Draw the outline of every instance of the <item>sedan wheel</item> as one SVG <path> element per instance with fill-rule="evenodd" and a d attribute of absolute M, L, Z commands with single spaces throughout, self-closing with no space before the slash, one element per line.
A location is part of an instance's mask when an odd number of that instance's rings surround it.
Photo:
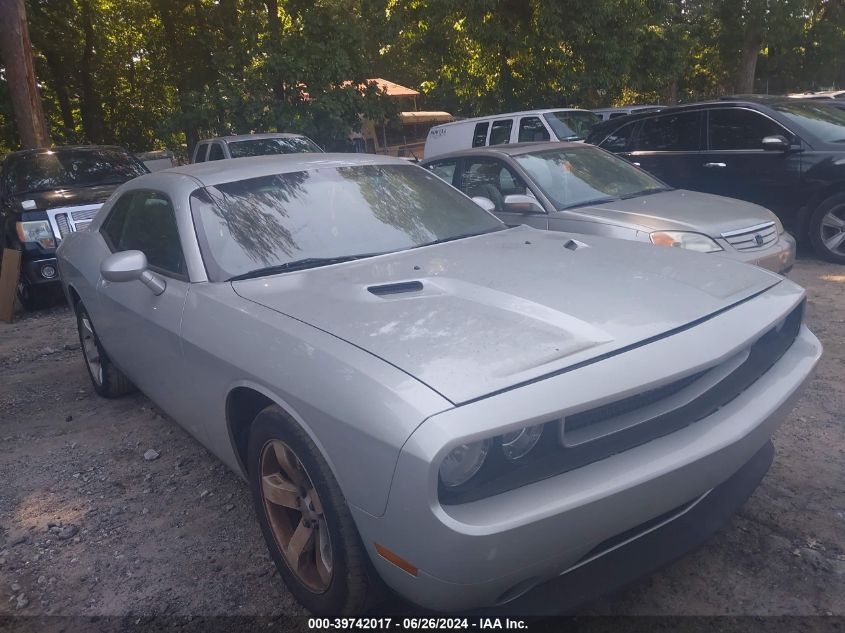
<path fill-rule="evenodd" d="M 103 348 L 98 338 L 91 317 L 81 302 L 76 304 L 78 334 L 83 355 L 89 375 L 95 390 L 99 395 L 109 398 L 119 397 L 135 390 L 134 386 L 124 374 L 113 365 L 109 357 Z"/>
<path fill-rule="evenodd" d="M 381 584 L 370 563 L 341 490 L 327 462 L 308 434 L 278 406 L 272 405 L 260 411 L 250 426 L 247 453 L 248 476 L 258 520 L 267 546 L 281 577 L 294 597 L 308 610 L 319 616 L 358 615 L 379 598 L 381 591 Z"/>
<path fill-rule="evenodd" d="M 261 458 L 262 492 L 265 510 L 277 543 L 290 569 L 305 586 L 317 593 L 325 592 L 328 588 L 332 577 L 332 547 L 327 524 L 320 498 L 311 479 L 294 452 L 280 440 L 271 440 L 265 444 Z"/>
<path fill-rule="evenodd" d="M 837 194 L 824 201 L 815 212 L 812 217 L 810 227 L 810 235 L 812 244 L 818 255 L 827 260 L 839 263 L 845 263 L 845 194 Z"/>

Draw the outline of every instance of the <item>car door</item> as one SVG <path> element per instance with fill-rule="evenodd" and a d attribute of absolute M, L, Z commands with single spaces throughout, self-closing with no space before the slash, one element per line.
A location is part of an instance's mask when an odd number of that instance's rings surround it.
<path fill-rule="evenodd" d="M 657 115 L 641 121 L 632 144 L 632 148 L 625 157 L 675 188 L 694 189 L 702 161 L 703 139 L 703 112 L 699 110 L 685 111 Z"/>
<path fill-rule="evenodd" d="M 118 367 L 148 396 L 176 419 L 185 419 L 180 414 L 180 402 L 184 397 L 178 386 L 184 382 L 184 371 L 180 340 L 180 326 L 183 309 L 190 285 L 172 203 L 165 193 L 149 190 L 134 190 L 127 193 L 113 206 L 100 231 L 111 252 L 140 250 L 146 255 L 149 269 L 166 282 L 166 289 L 158 296 L 139 281 L 113 283 L 100 278 L 97 284 L 99 309 L 95 326 L 103 345 Z"/>
<path fill-rule="evenodd" d="M 469 197 L 481 196 L 492 201 L 494 206 L 493 213 L 508 226 L 516 226 L 525 224 L 542 229 L 548 229 L 548 217 L 537 200 L 537 211 L 530 211 L 505 204 L 505 198 L 509 195 L 526 195 L 537 199 L 536 195 L 516 171 L 500 159 L 487 157 L 464 157 L 460 164 L 460 175 L 457 186 Z"/>
<path fill-rule="evenodd" d="M 767 136 L 783 136 L 795 147 L 800 147 L 800 140 L 789 130 L 773 119 L 753 109 L 741 107 L 710 108 L 707 112 L 707 149 L 703 154 L 695 187 L 688 188 L 739 199 L 759 204 L 777 213 L 796 210 L 806 202 L 798 198 L 801 193 L 798 187 L 801 176 L 801 152 L 793 150 L 763 150 L 762 139 Z"/>

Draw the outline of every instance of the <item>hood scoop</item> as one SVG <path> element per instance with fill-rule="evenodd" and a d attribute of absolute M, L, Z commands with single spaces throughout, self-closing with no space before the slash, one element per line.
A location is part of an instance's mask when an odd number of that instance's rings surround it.
<path fill-rule="evenodd" d="M 421 281 L 409 281 L 370 286 L 366 289 L 372 294 L 378 296 L 384 296 L 409 293 L 422 291 L 424 286 Z"/>

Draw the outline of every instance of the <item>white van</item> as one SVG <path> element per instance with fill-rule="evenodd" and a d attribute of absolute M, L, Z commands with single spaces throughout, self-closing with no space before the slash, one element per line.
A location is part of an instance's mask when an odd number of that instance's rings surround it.
<path fill-rule="evenodd" d="M 467 119 L 432 127 L 428 134 L 424 150 L 425 159 L 449 152 L 483 146 L 521 142 L 556 141 L 572 141 L 583 140 L 593 125 L 601 121 L 599 116 L 587 110 L 566 108 L 556 109 L 534 110 Z"/>

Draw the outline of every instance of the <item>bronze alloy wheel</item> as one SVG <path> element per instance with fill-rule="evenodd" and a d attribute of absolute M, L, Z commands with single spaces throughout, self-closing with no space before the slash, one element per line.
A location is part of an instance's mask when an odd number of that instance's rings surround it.
<path fill-rule="evenodd" d="M 312 481 L 300 460 L 291 448 L 281 440 L 271 439 L 264 444 L 260 457 L 261 491 L 265 513 L 277 545 L 289 569 L 306 588 L 315 593 L 323 593 L 328 589 L 332 578 L 333 554 L 331 541 L 322 503 Z"/>
<path fill-rule="evenodd" d="M 103 370 L 100 357 L 99 349 L 91 323 L 88 315 L 85 313 L 80 316 L 80 337 L 83 354 L 89 370 L 92 379 L 98 387 L 103 385 Z"/>

